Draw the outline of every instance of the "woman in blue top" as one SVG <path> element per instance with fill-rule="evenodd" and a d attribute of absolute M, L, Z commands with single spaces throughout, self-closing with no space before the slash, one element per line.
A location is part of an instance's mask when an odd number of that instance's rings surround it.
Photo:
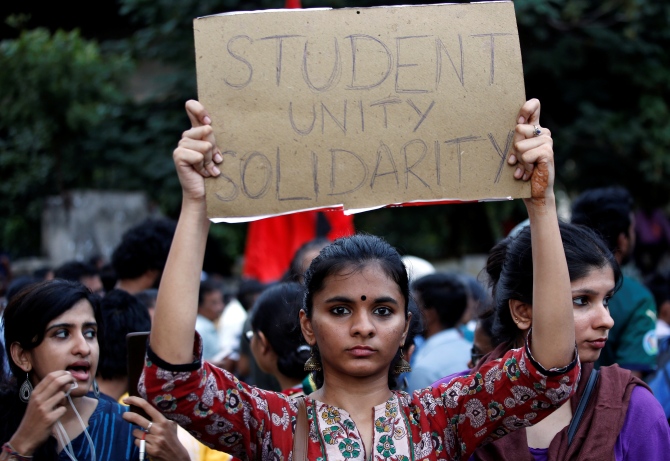
<path fill-rule="evenodd" d="M 100 352 L 97 334 L 100 317 L 97 297 L 81 284 L 62 280 L 52 280 L 29 286 L 14 297 L 4 311 L 5 338 L 5 350 L 9 359 L 11 375 L 4 380 L 0 394 L 0 444 L 3 444 L 0 460 L 118 460 L 139 460 L 139 452 L 132 434 L 133 426 L 121 418 L 127 407 L 103 399 L 99 400 L 87 395 L 93 382 Z"/>

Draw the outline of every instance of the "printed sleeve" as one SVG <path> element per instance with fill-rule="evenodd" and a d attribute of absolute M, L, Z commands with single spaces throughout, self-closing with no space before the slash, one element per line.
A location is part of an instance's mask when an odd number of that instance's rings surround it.
<path fill-rule="evenodd" d="M 201 360 L 202 352 L 202 341 L 197 333 L 194 345 L 194 359 L 192 363 L 179 365 L 169 364 L 156 355 L 148 345 L 144 370 L 139 385 L 140 394 L 168 418 L 176 422 L 208 447 L 228 453 L 241 460 L 254 459 L 269 459 L 276 455 L 288 459 L 292 448 L 293 426 L 297 409 L 284 395 L 258 389 L 241 382 L 230 373 Z"/>
<path fill-rule="evenodd" d="M 566 368 L 546 370 L 532 356 L 528 344 L 523 348 L 510 350 L 502 358 L 485 363 L 475 374 L 454 377 L 449 383 L 414 393 L 414 415 L 425 413 L 429 420 L 428 427 L 421 429 L 423 441 L 414 447 L 417 460 L 427 455 L 423 451 L 434 449 L 436 437 L 441 438 L 440 448 L 446 452 L 443 456 L 449 459 L 468 459 L 477 446 L 488 443 L 517 429 L 537 423 L 570 398 L 576 390 L 581 370 L 576 349 L 573 361 Z"/>
<path fill-rule="evenodd" d="M 639 299 L 618 339 L 618 344 L 614 361 L 623 368 L 645 372 L 651 371 L 656 368 L 657 352 L 655 345 L 656 309 L 654 299 L 648 295 Z"/>

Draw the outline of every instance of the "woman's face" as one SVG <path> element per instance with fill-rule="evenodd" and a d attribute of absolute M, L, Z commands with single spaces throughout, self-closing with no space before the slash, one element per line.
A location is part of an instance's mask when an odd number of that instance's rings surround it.
<path fill-rule="evenodd" d="M 407 335 L 409 320 L 405 318 L 405 300 L 397 284 L 387 276 L 377 262 L 370 262 L 360 270 L 344 269 L 340 272 L 329 276 L 324 280 L 323 288 L 313 296 L 313 308 L 311 320 L 301 311 L 301 323 L 306 340 L 311 344 L 317 342 L 326 380 L 331 373 L 343 376 L 386 378 L 390 364 Z"/>
<path fill-rule="evenodd" d="M 579 355 L 582 362 L 596 362 L 607 340 L 608 334 L 614 323 L 609 313 L 608 304 L 615 287 L 614 274 L 612 269 L 609 265 L 602 268 L 594 268 L 583 278 L 571 282 L 571 286 L 574 311 L 575 332 Z"/>
<path fill-rule="evenodd" d="M 94 379 L 99 357 L 99 348 L 97 336 L 97 324 L 91 304 L 85 299 L 77 302 L 70 309 L 51 321 L 47 326 L 43 341 L 35 348 L 28 352 L 31 368 L 30 376 L 34 385 L 41 381 L 45 376 L 54 371 L 61 370 L 69 371 L 75 379 L 78 385 L 77 389 L 72 391 L 72 396 L 82 396 L 87 393 Z"/>

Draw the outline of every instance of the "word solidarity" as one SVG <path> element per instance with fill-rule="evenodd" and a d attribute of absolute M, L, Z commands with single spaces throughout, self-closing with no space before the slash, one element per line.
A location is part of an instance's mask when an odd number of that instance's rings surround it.
<path fill-rule="evenodd" d="M 528 197 L 529 187 L 503 172 L 512 144 L 517 112 L 526 99 L 513 2 L 476 3 L 349 9 L 284 10 L 213 15 L 194 20 L 199 99 L 210 113 L 218 146 L 224 157 L 220 177 L 207 180 L 208 215 L 211 219 L 237 221 L 315 208 L 362 209 L 413 202 Z"/>
<path fill-rule="evenodd" d="M 281 169 L 292 163 L 282 158 L 281 148 L 277 148 L 274 158 L 258 151 L 240 155 L 233 151 L 223 151 L 225 171 L 221 178 L 229 184 L 221 187 L 215 194 L 217 200 L 227 202 L 236 200 L 240 193 L 252 200 L 265 200 L 268 194 L 278 201 L 296 201 L 311 202 L 318 201 L 320 192 L 330 196 L 340 196 L 350 194 L 362 188 L 374 193 L 375 187 L 386 189 L 392 188 L 408 190 L 416 186 L 431 190 L 442 185 L 446 179 L 462 182 L 463 156 L 466 143 L 482 141 L 488 144 L 491 151 L 499 156 L 499 163 L 493 166 L 497 170 L 492 182 L 499 182 L 505 157 L 504 153 L 509 147 L 514 133 L 510 131 L 503 144 L 499 144 L 491 132 L 487 137 L 467 136 L 444 141 L 427 142 L 421 139 L 413 139 L 401 146 L 399 152 L 392 152 L 390 147 L 381 141 L 374 157 L 361 155 L 353 151 L 333 147 L 325 153 L 309 152 L 294 155 L 303 159 L 299 162 L 310 169 L 300 176 L 306 180 L 299 189 L 310 192 L 303 196 L 292 196 L 286 193 L 285 186 L 296 180 L 283 174 Z M 442 146 L 452 146 L 453 150 L 449 157 L 443 158 L 448 148 Z M 453 166 L 457 166 L 457 172 L 443 170 Z M 449 161 L 452 156 L 457 156 L 457 163 Z M 230 164 L 226 157 L 233 159 Z M 324 181 L 328 187 L 323 187 Z"/>

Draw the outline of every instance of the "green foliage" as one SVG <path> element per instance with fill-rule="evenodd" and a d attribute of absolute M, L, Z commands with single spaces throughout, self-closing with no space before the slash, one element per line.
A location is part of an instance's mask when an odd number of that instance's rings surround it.
<path fill-rule="evenodd" d="M 121 89 L 121 83 L 130 70 L 130 61 L 122 55 L 104 56 L 96 43 L 82 39 L 77 31 L 50 33 L 42 28 L 22 33 L 19 39 L 0 42 L 0 86 L 2 93 L 0 101 L 0 162 L 3 178 L 0 182 L 0 247 L 9 249 L 14 253 L 35 254 L 39 252 L 39 223 L 42 201 L 48 194 L 58 194 L 75 187 L 92 187 L 97 170 L 105 166 L 101 164 L 102 151 L 89 148 L 95 136 L 95 131 L 117 115 L 125 97 Z"/>
<path fill-rule="evenodd" d="M 189 126 L 182 107 L 186 99 L 197 97 L 193 43 L 193 18 L 235 10 L 282 8 L 281 0 L 120 0 L 120 12 L 132 19 L 138 29 L 129 39 L 96 45 L 83 40 L 75 33 L 33 31 L 1 46 L 0 147 L 0 213 L 1 245 L 19 251 L 36 250 L 36 230 L 43 196 L 76 187 L 145 190 L 168 216 L 177 217 L 181 194 L 169 158 L 181 132 Z M 670 41 L 670 4 L 651 0 L 515 0 L 528 97 L 537 97 L 543 102 L 542 123 L 553 131 L 560 186 L 572 196 L 585 188 L 615 183 L 629 187 L 640 203 L 666 205 L 670 190 L 670 156 L 665 153 L 670 147 Z M 356 216 L 356 228 L 384 235 L 404 251 L 433 260 L 473 252 L 483 252 L 525 216 L 521 202 L 379 210 Z M 142 62 L 160 62 L 166 70 L 152 85 L 155 93 L 140 101 L 123 100 L 119 92 L 122 74 L 129 76 L 127 54 Z M 234 260 L 242 251 L 245 226 L 214 226 L 211 236 L 226 259 Z M 303 7 L 360 7 L 427 2 L 395 0 L 303 0 Z"/>
<path fill-rule="evenodd" d="M 653 206 L 666 206 L 670 190 L 670 183 L 664 179 L 670 174 L 670 120 L 667 102 L 670 98 L 670 57 L 667 52 L 670 42 L 670 6 L 664 2 L 636 0 L 612 0 L 599 2 L 582 0 L 516 0 L 516 4 L 528 97 L 538 97 L 543 103 L 543 123 L 553 131 L 559 176 L 569 191 L 576 193 L 586 188 L 619 183 L 630 189 L 640 205 Z"/>

